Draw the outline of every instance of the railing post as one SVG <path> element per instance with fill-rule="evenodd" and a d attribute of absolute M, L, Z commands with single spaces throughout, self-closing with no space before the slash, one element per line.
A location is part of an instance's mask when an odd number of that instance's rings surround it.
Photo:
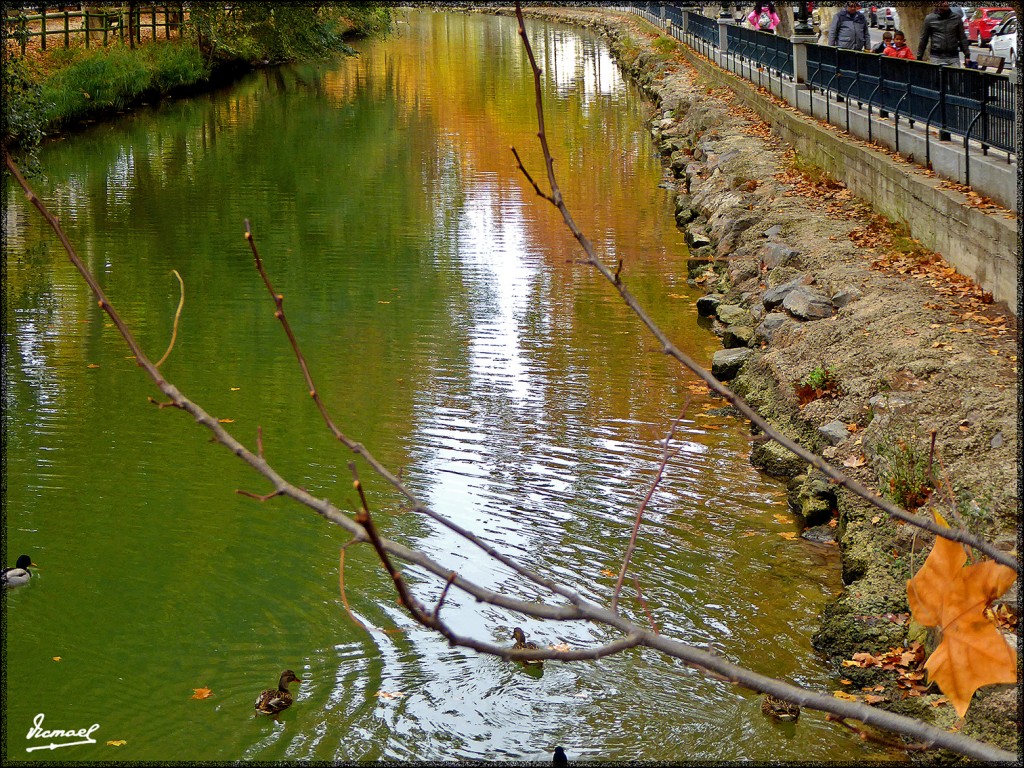
<path fill-rule="evenodd" d="M 82 10 L 84 17 L 85 41 L 85 46 L 88 50 L 90 46 L 90 39 L 91 35 L 90 26 L 90 13 L 87 7 Z"/>
<path fill-rule="evenodd" d="M 47 8 L 45 3 L 40 5 L 41 27 L 41 50 L 46 51 L 47 49 Z"/>
<path fill-rule="evenodd" d="M 947 125 L 946 107 L 947 77 L 948 68 L 944 65 L 939 68 L 940 78 L 940 84 L 939 97 L 940 111 L 939 115 L 940 125 L 939 135 L 938 137 L 940 141 L 951 141 L 951 134 L 947 131 L 942 129 Z"/>
<path fill-rule="evenodd" d="M 63 11 L 64 33 L 64 48 L 66 49 L 70 47 L 70 40 L 69 42 L 70 35 L 69 12 L 66 8 Z"/>
<path fill-rule="evenodd" d="M 793 35 L 789 39 L 793 46 L 793 56 L 794 78 L 796 83 L 805 87 L 808 79 L 808 74 L 807 63 L 808 59 L 807 52 L 807 46 L 811 44 L 816 44 L 817 40 L 817 35 Z"/>
<path fill-rule="evenodd" d="M 728 52 L 728 37 L 727 33 L 728 27 L 733 21 L 731 16 L 727 18 L 718 18 L 719 32 L 719 48 L 720 54 L 724 54 Z"/>
<path fill-rule="evenodd" d="M 681 11 L 682 21 L 682 34 L 689 34 L 689 25 L 690 11 L 686 10 Z"/>

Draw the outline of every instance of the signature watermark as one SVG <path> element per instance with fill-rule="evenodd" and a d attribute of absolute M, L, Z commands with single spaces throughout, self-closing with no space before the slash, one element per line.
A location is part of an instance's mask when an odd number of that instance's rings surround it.
<path fill-rule="evenodd" d="M 78 740 L 64 742 L 52 741 L 48 744 L 43 744 L 27 747 L 27 752 L 44 749 L 54 750 L 59 748 L 80 745 L 98 743 L 91 736 L 99 728 L 101 724 L 95 723 L 87 728 L 73 729 L 60 729 L 47 730 L 42 727 L 45 717 L 44 713 L 38 713 L 33 720 L 33 726 L 29 729 L 26 738 L 30 740 L 34 739 L 51 740 L 76 739 Z"/>

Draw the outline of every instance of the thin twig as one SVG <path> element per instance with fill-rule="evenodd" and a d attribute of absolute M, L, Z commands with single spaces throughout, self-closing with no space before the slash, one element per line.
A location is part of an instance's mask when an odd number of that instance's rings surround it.
<path fill-rule="evenodd" d="M 449 578 L 446 582 L 433 612 L 434 621 L 438 619 L 440 612 L 450 587 L 458 574 L 453 570 Z"/>
<path fill-rule="evenodd" d="M 644 599 L 638 578 L 634 574 L 633 579 L 638 601 L 639 601 L 647 617 L 652 630 L 655 635 L 661 634 L 660 633 L 650 611 L 646 600 Z"/>
<path fill-rule="evenodd" d="M 826 721 L 835 722 L 856 734 L 864 741 L 869 741 L 893 748 L 909 751 L 926 751 L 932 748 L 932 745 L 925 743 L 910 743 L 910 744 L 892 741 L 850 723 L 844 718 L 830 714 L 826 714 Z"/>
<path fill-rule="evenodd" d="M 174 318 L 172 332 L 172 336 L 167 349 L 164 354 L 154 365 L 159 368 L 167 358 L 171 352 L 175 343 L 177 334 L 180 317 L 183 308 L 184 300 L 184 284 L 182 279 L 177 270 L 171 270 L 179 282 L 180 292 L 180 296 L 178 306 Z"/>
<path fill-rule="evenodd" d="M 680 422 L 685 414 L 689 401 L 689 395 L 687 395 L 686 403 L 681 414 L 673 421 L 668 434 L 665 438 L 661 461 L 654 478 L 645 496 L 637 510 L 631 535 L 612 597 L 610 605 L 612 611 L 617 613 L 618 600 L 629 564 L 636 545 L 637 538 L 644 512 L 663 476 L 667 463 L 678 451 L 669 452 L 671 441 Z"/>
<path fill-rule="evenodd" d="M 345 588 L 344 577 L 345 552 L 346 548 L 357 541 L 352 539 L 340 548 L 339 557 L 339 585 L 340 595 L 345 609 L 351 619 L 364 631 L 368 631 L 366 625 L 355 616 L 348 603 Z"/>

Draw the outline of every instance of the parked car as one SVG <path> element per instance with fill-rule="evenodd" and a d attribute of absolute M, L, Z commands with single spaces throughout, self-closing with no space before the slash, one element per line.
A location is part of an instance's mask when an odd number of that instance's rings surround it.
<path fill-rule="evenodd" d="M 900 28 L 900 19 L 898 11 L 894 7 L 888 6 L 879 9 L 879 27 L 886 29 L 890 29 L 894 30 Z"/>
<path fill-rule="evenodd" d="M 1018 21 L 1016 16 L 1009 16 L 994 30 L 990 42 L 992 56 L 1002 56 L 1006 61 L 1007 65 L 1017 69 L 1018 65 L 1019 44 L 1018 35 Z"/>
<path fill-rule="evenodd" d="M 968 30 L 968 35 L 970 42 L 980 45 L 987 45 L 992 35 L 993 29 L 1007 17 L 1015 12 L 1009 7 L 978 7 L 969 21 Z"/>

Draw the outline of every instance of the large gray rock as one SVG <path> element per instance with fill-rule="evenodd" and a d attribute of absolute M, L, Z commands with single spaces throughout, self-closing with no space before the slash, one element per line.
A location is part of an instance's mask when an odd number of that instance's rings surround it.
<path fill-rule="evenodd" d="M 857 287 L 847 286 L 842 289 L 832 296 L 831 301 L 836 308 L 841 308 L 862 297 L 862 293 Z"/>
<path fill-rule="evenodd" d="M 764 319 L 755 329 L 755 338 L 762 340 L 771 345 L 775 332 L 786 325 L 795 323 L 787 314 L 780 312 L 774 312 L 766 315 Z"/>
<path fill-rule="evenodd" d="M 830 317 L 834 312 L 834 308 L 830 299 L 819 291 L 809 286 L 799 286 L 787 293 L 782 303 L 783 307 L 794 316 L 802 320 L 816 320 Z"/>
<path fill-rule="evenodd" d="M 745 363 L 754 355 L 754 351 L 748 348 L 722 349 L 715 353 L 712 360 L 712 375 L 720 381 L 728 381 L 734 378 Z"/>
<path fill-rule="evenodd" d="M 686 241 L 692 252 L 702 247 L 710 247 L 712 244 L 708 235 L 704 232 L 695 228 L 691 228 L 686 231 Z"/>
<path fill-rule="evenodd" d="M 818 428 L 818 432 L 824 437 L 829 444 L 833 445 L 837 445 L 841 443 L 849 437 L 849 431 L 845 423 L 839 420 L 835 420 Z"/>
<path fill-rule="evenodd" d="M 773 242 L 767 244 L 761 249 L 760 256 L 761 259 L 770 270 L 780 266 L 791 265 L 795 262 L 799 252 L 783 244 Z"/>
<path fill-rule="evenodd" d="M 749 312 L 744 308 L 734 304 L 719 304 L 716 309 L 716 316 L 720 322 L 727 326 L 732 325 L 751 325 L 751 318 Z"/>
<path fill-rule="evenodd" d="M 702 317 L 708 317 L 715 316 L 717 308 L 723 298 L 721 294 L 709 294 L 698 298 L 696 305 L 698 315 Z"/>
<path fill-rule="evenodd" d="M 788 294 L 803 284 L 804 276 L 799 276 L 791 280 L 776 286 L 765 291 L 762 301 L 766 309 L 771 310 L 781 305 Z"/>
<path fill-rule="evenodd" d="M 722 335 L 722 342 L 724 347 L 728 349 L 748 347 L 754 335 L 754 330 L 749 326 L 737 325 L 733 325 L 726 328 Z"/>

